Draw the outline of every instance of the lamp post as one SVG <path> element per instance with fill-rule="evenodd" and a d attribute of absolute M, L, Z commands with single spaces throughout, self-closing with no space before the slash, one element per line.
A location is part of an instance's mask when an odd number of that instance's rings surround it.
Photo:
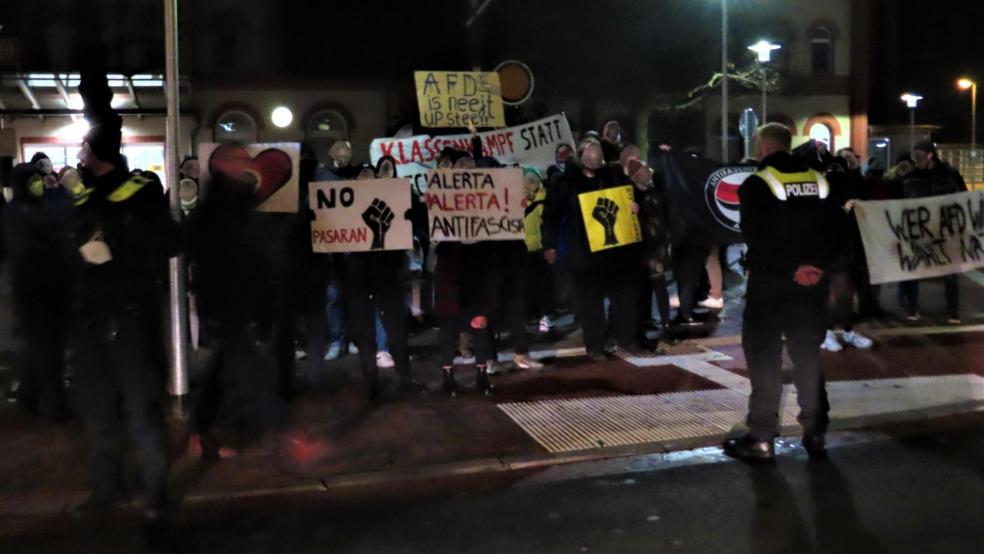
<path fill-rule="evenodd" d="M 904 93 L 900 98 L 906 105 L 910 111 L 910 136 L 909 151 L 911 152 L 915 144 L 915 133 L 914 129 L 915 123 L 915 111 L 918 105 L 918 102 L 924 98 L 916 93 Z"/>
<path fill-rule="evenodd" d="M 958 87 L 962 90 L 971 90 L 971 101 L 972 105 L 971 124 L 971 156 L 972 160 L 977 158 L 976 149 L 976 130 L 977 124 L 976 120 L 977 116 L 977 83 L 969 78 L 960 78 L 957 83 Z"/>
<path fill-rule="evenodd" d="M 721 74 L 721 96 L 722 100 L 721 111 L 721 161 L 725 164 L 729 163 L 728 156 L 728 97 L 729 89 L 727 64 L 728 52 L 727 48 L 728 32 L 728 23 L 727 0 L 721 0 L 722 23 L 721 36 L 722 65 Z"/>
<path fill-rule="evenodd" d="M 757 59 L 760 65 L 762 81 L 762 122 L 767 123 L 767 69 L 766 65 L 771 59 L 771 55 L 772 51 L 780 49 L 781 45 L 771 43 L 766 40 L 761 40 L 747 48 L 757 54 Z"/>

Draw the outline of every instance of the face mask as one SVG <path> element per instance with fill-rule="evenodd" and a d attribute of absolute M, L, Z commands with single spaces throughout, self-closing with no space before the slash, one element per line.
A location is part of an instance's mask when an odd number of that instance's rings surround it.
<path fill-rule="evenodd" d="M 45 186 L 43 180 L 40 175 L 34 174 L 30 179 L 28 183 L 28 191 L 30 195 L 39 198 L 43 196 Z"/>
<path fill-rule="evenodd" d="M 40 172 L 44 175 L 49 174 L 53 172 L 53 167 L 50 159 L 44 158 L 38 160 L 36 164 Z"/>

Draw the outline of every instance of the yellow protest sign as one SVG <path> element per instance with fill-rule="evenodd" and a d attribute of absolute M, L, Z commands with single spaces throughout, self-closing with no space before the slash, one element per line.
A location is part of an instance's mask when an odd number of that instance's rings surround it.
<path fill-rule="evenodd" d="M 499 76 L 497 72 L 462 72 L 416 71 L 415 78 L 419 111 L 422 125 L 431 128 L 466 127 L 471 123 L 477 127 L 506 127 Z"/>
<path fill-rule="evenodd" d="M 642 240 L 640 223 L 632 208 L 634 201 L 633 186 L 629 185 L 578 194 L 578 198 L 591 253 L 636 243 Z"/>

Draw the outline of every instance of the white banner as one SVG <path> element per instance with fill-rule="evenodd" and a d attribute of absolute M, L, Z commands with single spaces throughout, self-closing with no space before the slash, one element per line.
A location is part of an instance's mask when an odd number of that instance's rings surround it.
<path fill-rule="evenodd" d="M 554 164 L 556 149 L 563 144 L 575 148 L 570 128 L 565 116 L 560 114 L 522 125 L 478 134 L 483 143 L 483 154 L 495 158 L 504 165 L 517 165 L 533 167 L 543 171 Z M 388 155 L 396 159 L 398 176 L 413 176 L 415 188 L 423 193 L 426 189 L 426 180 L 422 177 L 429 169 L 435 169 L 442 150 L 449 146 L 455 149 L 471 152 L 472 147 L 471 135 L 465 134 L 433 137 L 425 135 L 401 139 L 387 138 L 376 139 L 371 144 L 370 152 L 372 163 L 376 165 L 381 157 Z"/>
<path fill-rule="evenodd" d="M 257 200 L 257 210 L 262 212 L 293 213 L 298 211 L 300 145 L 296 143 L 246 144 L 231 144 L 204 143 L 199 145 L 198 154 L 201 166 L 202 195 L 207 195 L 208 182 L 212 174 L 221 172 L 233 179 L 254 183 Z"/>
<path fill-rule="evenodd" d="M 928 278 L 964 272 L 984 266 L 984 190 L 941 196 L 913 199 L 859 202 L 855 210 L 864 245 L 872 284 Z"/>
<path fill-rule="evenodd" d="M 310 205 L 315 215 L 315 220 L 311 222 L 312 251 L 322 253 L 357 252 L 387 250 L 410 250 L 412 246 L 412 224 L 406 217 L 411 205 L 411 193 L 407 179 L 375 179 L 369 180 L 318 182 L 310 183 Z"/>
<path fill-rule="evenodd" d="M 518 168 L 498 168 L 493 169 L 455 170 L 446 169 L 434 170 L 426 174 L 427 190 L 424 198 L 428 211 L 428 219 L 431 239 L 435 241 L 459 242 L 466 241 L 524 240 L 524 211 L 526 203 L 524 195 L 522 170 Z"/>

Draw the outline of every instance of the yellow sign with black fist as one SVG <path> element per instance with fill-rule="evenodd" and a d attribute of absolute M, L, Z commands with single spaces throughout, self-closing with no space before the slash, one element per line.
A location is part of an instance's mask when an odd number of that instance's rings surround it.
<path fill-rule="evenodd" d="M 581 193 L 578 197 L 590 250 L 596 252 L 642 242 L 641 228 L 637 215 L 633 213 L 634 199 L 633 186 L 626 186 L 603 189 L 598 191 Z"/>

